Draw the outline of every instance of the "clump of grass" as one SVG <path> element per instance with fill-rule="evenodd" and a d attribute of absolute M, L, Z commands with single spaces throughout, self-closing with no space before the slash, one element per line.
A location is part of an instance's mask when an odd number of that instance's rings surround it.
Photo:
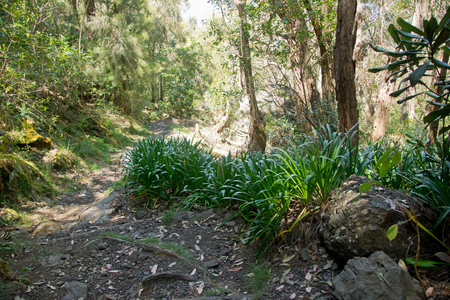
<path fill-rule="evenodd" d="M 134 242 L 135 240 L 132 238 L 128 236 L 119 234 L 119 233 L 111 231 L 110 231 L 99 234 L 99 237 L 106 236 L 107 236 L 123 240 L 130 242 Z"/>
<path fill-rule="evenodd" d="M 161 219 L 161 221 L 163 224 L 170 225 L 174 224 L 175 220 L 174 218 L 175 212 L 174 210 L 168 210 L 166 211 L 165 211 Z"/>
<path fill-rule="evenodd" d="M 35 198 L 39 195 L 50 196 L 53 192 L 53 188 L 47 178 L 35 164 L 14 154 L 4 154 L 0 154 L 0 207 L 19 203 L 26 199 Z"/>
<path fill-rule="evenodd" d="M 158 245 L 166 249 L 171 250 L 176 253 L 188 259 L 192 259 L 191 260 L 194 258 L 192 254 L 187 248 L 182 245 L 176 243 L 168 242 L 163 242 Z"/>
<path fill-rule="evenodd" d="M 246 286 L 252 293 L 254 299 L 260 299 L 272 276 L 272 272 L 271 267 L 263 263 L 259 263 L 254 265 L 251 269 L 251 271 L 246 278 Z"/>

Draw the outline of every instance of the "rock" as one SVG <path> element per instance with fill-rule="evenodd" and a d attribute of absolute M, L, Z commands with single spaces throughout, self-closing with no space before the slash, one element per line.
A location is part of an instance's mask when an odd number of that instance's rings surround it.
<path fill-rule="evenodd" d="M 62 225 L 55 221 L 49 221 L 39 225 L 33 232 L 33 235 L 45 235 L 53 232 L 62 229 Z"/>
<path fill-rule="evenodd" d="M 425 299 L 425 297 L 419 283 L 409 275 L 407 271 L 397 265 L 394 260 L 381 251 L 377 251 L 368 258 L 358 257 L 349 260 L 341 273 L 332 280 L 335 290 L 335 295 L 338 299 L 353 300 L 351 299 L 380 300 L 387 299 L 385 300 L 406 299 L 410 300 L 417 299 Z"/>
<path fill-rule="evenodd" d="M 59 170 L 68 170 L 74 165 L 75 159 L 72 153 L 66 150 L 63 151 L 63 150 L 55 148 L 47 153 L 43 159 L 46 163 L 50 164 L 54 169 Z"/>
<path fill-rule="evenodd" d="M 23 124 L 23 129 L 20 133 L 12 135 L 13 142 L 20 147 L 24 147 L 27 146 L 37 148 L 50 148 L 52 143 L 50 139 L 39 134 L 38 134 L 34 128 L 34 122 L 28 119 L 24 119 Z"/>
<path fill-rule="evenodd" d="M 138 210 L 140 211 L 136 212 L 135 216 L 137 220 L 139 220 L 143 219 L 147 217 L 147 211 L 143 210 Z"/>
<path fill-rule="evenodd" d="M 213 260 L 206 261 L 204 265 L 205 265 L 206 268 L 214 268 L 218 267 L 219 263 L 216 259 L 211 259 Z"/>
<path fill-rule="evenodd" d="M 49 235 L 48 233 L 48 237 L 53 239 L 54 238 L 58 238 L 62 237 L 67 236 L 69 235 L 69 231 L 67 230 L 57 230 L 53 232 L 52 231 Z"/>
<path fill-rule="evenodd" d="M 182 221 L 189 221 L 192 217 L 193 213 L 188 211 L 177 211 L 179 212 L 175 212 L 173 216 L 174 223 L 180 223 Z"/>
<path fill-rule="evenodd" d="M 86 222 L 81 222 L 79 223 L 75 223 L 75 224 L 71 226 L 69 230 L 72 231 L 85 230 L 90 228 L 91 227 L 90 223 Z"/>
<path fill-rule="evenodd" d="M 87 209 L 82 213 L 80 215 L 80 220 L 92 223 L 98 225 L 105 221 L 109 219 L 109 215 L 115 210 L 109 205 L 116 197 L 118 193 L 115 190 L 111 195 L 100 201 L 94 204 Z"/>
<path fill-rule="evenodd" d="M 48 256 L 42 258 L 40 261 L 41 265 L 45 267 L 53 267 L 57 265 L 63 260 L 70 259 L 70 255 L 64 254 L 58 254 L 54 255 Z"/>
<path fill-rule="evenodd" d="M 306 249 L 301 249 L 303 250 L 299 251 L 299 256 L 302 261 L 305 262 L 310 260 L 310 255 L 308 250 Z"/>
<path fill-rule="evenodd" d="M 11 153 L 13 149 L 13 146 L 11 138 L 4 130 L 0 130 L 0 153 Z"/>
<path fill-rule="evenodd" d="M 79 282 L 66 282 L 62 287 L 66 289 L 68 293 L 68 294 L 61 298 L 61 300 L 72 300 L 87 299 L 87 285 L 83 283 Z"/>
<path fill-rule="evenodd" d="M 236 223 L 235 221 L 228 221 L 230 222 L 226 222 L 224 225 L 228 227 L 233 227 L 237 224 Z"/>
<path fill-rule="evenodd" d="M 200 221 L 207 219 L 211 217 L 215 214 L 214 209 L 209 209 L 200 213 L 196 216 L 196 219 Z"/>
<path fill-rule="evenodd" d="M 339 261 L 343 263 L 356 256 L 367 256 L 376 251 L 380 250 L 392 257 L 405 257 L 408 250 L 412 250 L 411 244 L 417 233 L 409 223 L 399 226 L 398 236 L 392 242 L 385 236 L 389 227 L 405 220 L 400 208 L 395 209 L 396 204 L 405 199 L 404 195 L 399 192 L 374 185 L 368 193 L 364 193 L 360 196 L 359 189 L 360 185 L 369 180 L 367 178 L 354 175 L 343 182 L 342 186 L 332 192 L 328 208 L 324 213 L 323 220 L 319 229 L 320 236 L 327 250 Z"/>

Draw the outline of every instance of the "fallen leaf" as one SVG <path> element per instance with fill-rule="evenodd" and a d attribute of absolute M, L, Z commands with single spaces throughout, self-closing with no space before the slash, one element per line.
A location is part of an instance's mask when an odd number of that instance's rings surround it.
<path fill-rule="evenodd" d="M 312 290 L 312 287 L 306 287 L 305 291 L 306 290 L 309 294 Z"/>
<path fill-rule="evenodd" d="M 107 264 L 106 267 L 109 271 L 112 267 L 112 265 L 111 264 Z"/>
<path fill-rule="evenodd" d="M 291 299 L 295 299 L 296 298 L 296 294 L 294 293 L 292 293 L 289 298 Z"/>
<path fill-rule="evenodd" d="M 402 269 L 407 270 L 408 270 L 406 263 L 402 260 L 400 259 L 398 262 L 398 264 Z"/>
<path fill-rule="evenodd" d="M 243 268 L 241 267 L 233 267 L 235 268 L 231 268 L 226 271 L 232 272 L 236 272 L 241 270 Z"/>
<path fill-rule="evenodd" d="M 442 252 L 438 252 L 434 254 L 440 259 L 445 262 L 450 263 L 450 255 L 446 254 L 448 253 Z"/>
<path fill-rule="evenodd" d="M 244 276 L 248 277 L 255 277 L 255 274 L 253 273 L 249 273 Z"/>
<path fill-rule="evenodd" d="M 46 286 L 53 290 L 55 290 L 57 289 L 53 286 L 49 284 Z"/>
<path fill-rule="evenodd" d="M 333 286 L 332 282 L 329 280 L 326 282 L 331 288 Z"/>
<path fill-rule="evenodd" d="M 197 289 L 198 294 L 202 294 L 204 287 L 204 282 L 202 282 Z"/>
<path fill-rule="evenodd" d="M 282 291 L 280 290 L 284 289 L 285 285 L 281 285 L 275 289 L 278 291 Z"/>
<path fill-rule="evenodd" d="M 434 288 L 435 287 L 430 287 L 426 290 L 426 294 L 427 298 L 433 297 L 435 293 Z"/>
<path fill-rule="evenodd" d="M 152 267 L 151 272 L 153 274 L 155 274 L 157 270 L 158 265 L 156 264 Z"/>
<path fill-rule="evenodd" d="M 295 256 L 295 254 L 284 258 L 282 261 L 284 263 L 286 263 L 293 259 Z"/>
<path fill-rule="evenodd" d="M 200 251 L 200 248 L 197 244 L 194 246 L 195 250 Z"/>
<path fill-rule="evenodd" d="M 177 264 L 175 263 L 177 262 L 172 262 L 171 265 L 170 263 L 168 267 L 172 267 Z"/>
<path fill-rule="evenodd" d="M 194 268 L 192 272 L 189 274 L 192 276 L 196 274 L 196 268 Z"/>
<path fill-rule="evenodd" d="M 309 281 L 312 279 L 312 274 L 311 273 L 307 273 L 305 276 L 305 278 L 308 282 Z"/>

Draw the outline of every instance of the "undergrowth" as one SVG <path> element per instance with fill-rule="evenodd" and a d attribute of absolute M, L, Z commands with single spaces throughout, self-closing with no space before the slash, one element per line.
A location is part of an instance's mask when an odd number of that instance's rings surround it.
<path fill-rule="evenodd" d="M 299 204 L 303 209 L 290 228 L 311 212 L 325 207 L 332 190 L 338 187 L 345 179 L 354 174 L 367 176 L 389 187 L 399 189 L 405 186 L 408 193 L 418 194 L 422 200 L 428 203 L 441 213 L 441 221 L 449 211 L 448 186 L 445 182 L 447 176 L 439 171 L 439 158 L 437 153 L 427 149 L 416 140 L 410 140 L 411 145 L 402 148 L 398 145 L 383 141 L 369 144 L 363 147 L 352 147 L 350 142 L 353 138 L 351 134 L 341 135 L 327 126 L 318 129 L 312 137 L 304 135 L 284 149 L 274 148 L 271 153 L 251 152 L 239 152 L 233 157 L 230 152 L 227 156 L 215 156 L 198 142 L 194 142 L 186 139 L 166 138 L 150 138 L 139 141 L 126 154 L 124 160 L 124 180 L 129 191 L 147 199 L 147 206 L 153 207 L 157 202 L 163 202 L 168 208 L 175 200 L 178 206 L 190 207 L 197 204 L 208 207 L 239 207 L 238 212 L 246 225 L 240 233 L 241 242 L 246 243 L 257 241 L 260 246 L 256 256 L 262 255 L 279 238 L 290 230 L 280 231 L 280 225 L 293 204 Z M 374 169 L 388 149 L 397 149 L 402 154 L 399 165 L 382 176 Z"/>

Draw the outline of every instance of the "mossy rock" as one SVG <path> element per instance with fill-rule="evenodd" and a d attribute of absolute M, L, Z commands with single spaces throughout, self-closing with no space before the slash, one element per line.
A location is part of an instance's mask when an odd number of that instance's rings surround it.
<path fill-rule="evenodd" d="M 45 158 L 44 159 L 45 162 L 50 164 L 54 169 L 61 170 L 68 170 L 74 165 L 75 161 L 74 155 L 69 151 L 67 151 L 59 149 L 54 149 L 50 151 L 49 151 Z"/>
<path fill-rule="evenodd" d="M 13 146 L 11 138 L 5 131 L 1 130 L 0 131 L 0 153 L 11 153 L 13 148 Z"/>
<path fill-rule="evenodd" d="M 17 202 L 24 198 L 28 198 L 39 195 L 50 195 L 53 190 L 50 183 L 46 179 L 38 168 L 33 163 L 13 154 L 4 154 L 0 153 L 0 207 L 5 203 L 12 203 Z"/>
<path fill-rule="evenodd" d="M 22 147 L 28 146 L 35 148 L 50 148 L 52 143 L 50 139 L 41 135 L 37 133 L 34 127 L 34 122 L 28 119 L 24 119 L 23 126 L 23 131 L 12 134 L 13 141 L 17 146 Z"/>

